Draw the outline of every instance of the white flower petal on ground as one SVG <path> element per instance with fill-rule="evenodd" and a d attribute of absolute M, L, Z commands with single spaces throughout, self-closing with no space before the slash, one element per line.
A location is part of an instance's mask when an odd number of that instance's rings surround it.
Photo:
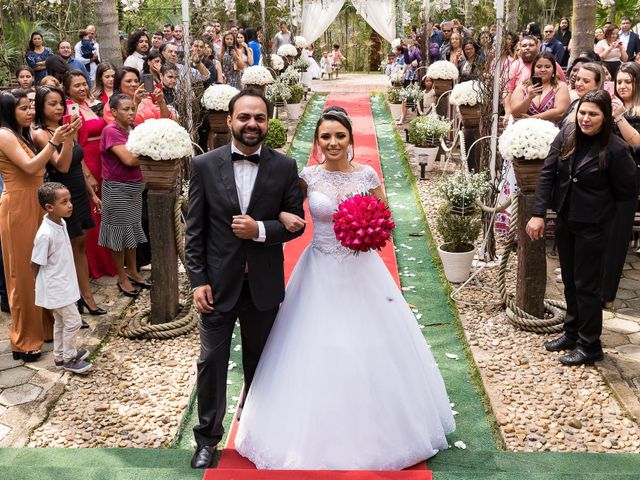
<path fill-rule="evenodd" d="M 466 449 L 466 445 L 463 441 L 459 440 L 454 443 L 454 446 L 459 449 Z"/>
<path fill-rule="evenodd" d="M 450 353 L 445 353 L 445 355 L 447 358 L 457 360 L 459 358 L 458 355 Z"/>

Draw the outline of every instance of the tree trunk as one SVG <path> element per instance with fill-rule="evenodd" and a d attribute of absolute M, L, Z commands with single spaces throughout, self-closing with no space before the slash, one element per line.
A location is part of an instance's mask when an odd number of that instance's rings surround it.
<path fill-rule="evenodd" d="M 468 25 L 475 25 L 474 18 L 474 7 L 472 4 L 472 0 L 466 0 L 464 1 L 465 9 L 465 24 Z M 479 37 L 479 32 L 478 30 L 477 34 Z M 476 41 L 478 38 L 478 37 L 477 38 L 476 36 Z"/>
<path fill-rule="evenodd" d="M 505 29 L 510 32 L 514 32 L 514 33 L 518 31 L 518 20 L 519 0 L 508 0 L 506 3 Z"/>
<path fill-rule="evenodd" d="M 574 0 L 573 4 L 572 23 L 572 37 L 570 41 L 570 48 L 571 52 L 570 63 L 574 60 L 579 52 L 583 50 L 592 50 L 594 46 L 594 34 L 596 19 L 596 0 Z"/>
<path fill-rule="evenodd" d="M 369 63 L 368 68 L 369 72 L 373 71 L 374 72 L 378 71 L 383 58 L 387 57 L 381 57 L 381 50 L 382 46 L 380 37 L 372 28 L 369 39 L 372 43 L 370 48 L 369 59 Z"/>
<path fill-rule="evenodd" d="M 118 17 L 116 0 L 100 0 L 95 2 L 96 16 L 96 28 L 98 40 L 100 47 L 101 60 L 110 62 L 117 67 L 121 67 L 123 63 L 119 38 Z"/>

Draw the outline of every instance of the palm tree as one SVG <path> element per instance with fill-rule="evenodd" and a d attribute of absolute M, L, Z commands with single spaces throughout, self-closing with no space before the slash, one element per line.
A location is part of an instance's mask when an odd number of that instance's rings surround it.
<path fill-rule="evenodd" d="M 594 34 L 596 17 L 596 0 L 574 0 L 573 4 L 572 23 L 572 37 L 570 42 L 571 56 L 570 61 L 574 60 L 580 51 L 593 49 Z"/>
<path fill-rule="evenodd" d="M 123 62 L 119 39 L 118 18 L 116 0 L 99 0 L 95 2 L 96 16 L 96 25 L 97 35 L 100 46 L 101 60 L 111 62 L 117 67 L 121 67 Z"/>

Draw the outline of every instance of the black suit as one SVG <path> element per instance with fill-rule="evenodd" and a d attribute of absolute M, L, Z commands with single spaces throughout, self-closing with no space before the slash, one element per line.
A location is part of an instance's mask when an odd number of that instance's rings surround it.
<path fill-rule="evenodd" d="M 231 229 L 232 217 L 241 213 L 231 156 L 231 146 L 229 144 L 197 157 L 192 160 L 185 247 L 186 265 L 192 287 L 211 284 L 214 301 L 214 313 L 201 315 L 200 329 L 201 351 L 198 363 L 198 405 L 200 424 L 193 429 L 198 445 L 216 445 L 224 433 L 222 423 L 226 408 L 226 381 L 232 334 L 236 319 L 241 320 L 243 364 L 246 390 L 250 384 L 263 348 L 284 295 L 283 243 L 302 234 L 302 230 L 295 233 L 289 233 L 277 219 L 282 210 L 304 217 L 296 161 L 263 145 L 257 175 L 246 214 L 264 224 L 266 236 L 265 243 L 237 238 Z"/>
<path fill-rule="evenodd" d="M 635 32 L 631 31 L 628 42 L 626 51 L 628 56 L 628 61 L 632 62 L 635 60 L 635 56 L 640 52 L 640 37 Z"/>
<path fill-rule="evenodd" d="M 559 214 L 556 232 L 567 310 L 564 324 L 565 336 L 576 341 L 588 354 L 601 352 L 600 336 L 602 328 L 601 293 L 602 262 L 607 239 L 606 226 L 615 213 L 617 201 L 629 200 L 637 195 L 636 168 L 628 147 L 617 135 L 611 135 L 606 151 L 606 167 L 601 170 L 598 166 L 599 138 L 589 148 L 582 148 L 565 160 L 560 159 L 561 148 L 574 134 L 575 124 L 569 124 L 563 128 L 554 141 L 539 177 L 532 216 L 544 217 L 549 205 Z"/>

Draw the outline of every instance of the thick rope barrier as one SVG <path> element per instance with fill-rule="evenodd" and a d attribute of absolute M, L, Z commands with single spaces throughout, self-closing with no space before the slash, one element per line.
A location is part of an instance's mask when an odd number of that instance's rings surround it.
<path fill-rule="evenodd" d="M 549 299 L 544 300 L 545 311 L 551 314 L 551 318 L 539 318 L 534 316 L 519 308 L 511 298 L 507 292 L 506 283 L 506 274 L 508 261 L 512 250 L 519 214 L 518 210 L 519 194 L 511 196 L 512 214 L 511 221 L 506 244 L 499 264 L 498 287 L 500 296 L 506 308 L 507 317 L 511 324 L 523 330 L 536 333 L 557 333 L 563 331 L 563 324 L 566 312 L 566 303 L 560 301 Z M 502 205 L 494 209 L 489 207 L 484 206 L 480 207 L 485 211 L 492 213 L 504 209 Z"/>
<path fill-rule="evenodd" d="M 197 313 L 193 308 L 193 297 L 189 289 L 185 296 L 186 300 L 176 317 L 172 320 L 168 322 L 160 324 L 150 324 L 149 317 L 151 312 L 148 308 L 141 311 L 132 317 L 129 321 L 122 324 L 117 330 L 117 334 L 122 337 L 132 339 L 170 339 L 187 333 L 193 330 L 198 324 L 198 317 Z M 181 208 L 186 199 L 183 197 L 178 197 L 174 205 L 174 227 L 175 239 L 178 256 L 183 266 L 185 262 L 184 234 L 183 229 Z"/>

